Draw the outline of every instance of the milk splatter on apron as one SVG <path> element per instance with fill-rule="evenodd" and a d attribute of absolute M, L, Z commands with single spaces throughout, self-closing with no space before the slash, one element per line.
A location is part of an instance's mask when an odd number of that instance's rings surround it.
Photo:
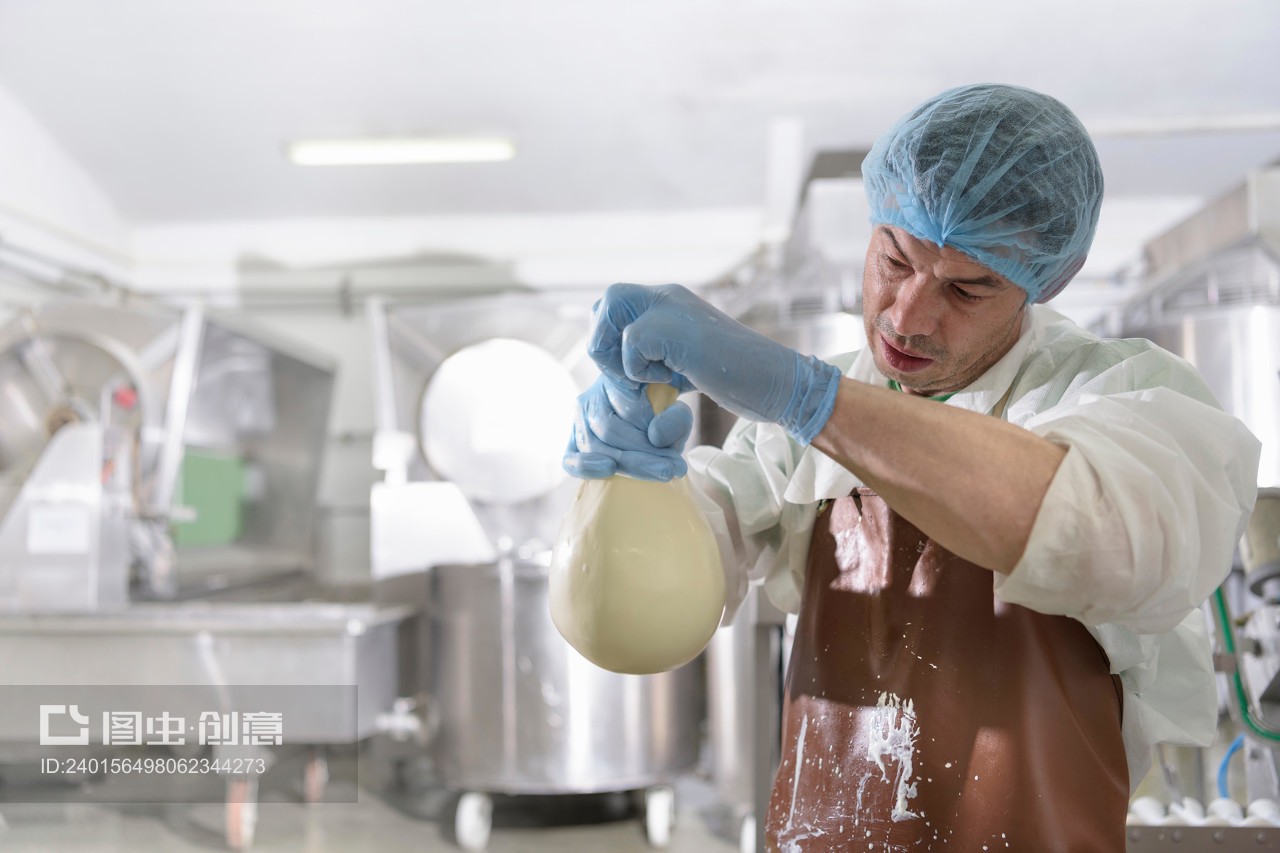
<path fill-rule="evenodd" d="M 870 491 L 863 488 L 820 511 L 814 530 L 801 608 L 786 684 L 781 765 L 774 784 L 767 820 L 769 849 L 779 851 L 1123 851 L 1129 780 L 1121 733 L 1121 692 L 1102 649 L 1078 621 L 1003 603 L 993 595 L 993 574 L 943 550 Z"/>

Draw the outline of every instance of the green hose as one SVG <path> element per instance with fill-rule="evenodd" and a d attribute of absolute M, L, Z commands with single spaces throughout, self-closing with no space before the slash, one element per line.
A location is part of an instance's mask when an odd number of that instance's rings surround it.
<path fill-rule="evenodd" d="M 1215 592 L 1213 597 L 1215 609 L 1222 634 L 1226 653 L 1237 663 L 1235 669 L 1229 676 L 1233 686 L 1235 704 L 1239 712 L 1240 722 L 1253 739 L 1269 744 L 1280 743 L 1280 729 L 1271 728 L 1254 717 L 1254 713 L 1243 684 L 1230 616 L 1222 589 L 1220 586 Z"/>

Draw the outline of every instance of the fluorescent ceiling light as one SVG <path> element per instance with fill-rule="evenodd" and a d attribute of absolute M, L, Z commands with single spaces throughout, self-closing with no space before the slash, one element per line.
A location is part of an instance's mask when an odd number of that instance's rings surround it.
<path fill-rule="evenodd" d="M 287 154 L 291 161 L 300 165 L 375 165 L 509 161 L 514 155 L 514 146 L 508 139 L 498 138 L 398 137 L 392 138 L 337 139 L 297 141 L 288 145 Z"/>

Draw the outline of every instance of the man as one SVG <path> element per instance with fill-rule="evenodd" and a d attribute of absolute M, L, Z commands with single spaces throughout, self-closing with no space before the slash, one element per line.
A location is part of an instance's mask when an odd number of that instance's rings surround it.
<path fill-rule="evenodd" d="M 1073 113 L 1054 99 L 1016 86 L 982 85 L 949 90 L 917 107 L 876 142 L 863 167 L 874 227 L 862 285 L 867 348 L 830 364 L 789 350 L 737 324 L 680 287 L 612 286 L 598 307 L 591 351 L 604 374 L 586 394 L 565 461 L 571 474 L 666 479 L 685 472 L 679 453 L 692 421 L 686 406 L 652 416 L 641 383 L 663 381 L 699 391 L 743 417 L 721 449 L 695 448 L 689 471 L 717 536 L 735 608 L 749 579 L 761 580 L 776 604 L 800 613 L 787 679 L 782 756 L 766 821 L 770 845 L 781 850 L 1123 850 L 1128 792 L 1145 775 L 1154 741 L 1207 744 L 1216 724 L 1216 690 L 1201 603 L 1225 575 L 1255 495 L 1259 444 L 1239 422 L 1223 413 L 1190 365 L 1144 340 L 1100 340 L 1044 306 L 1081 268 L 1095 232 L 1103 181 L 1094 146 Z"/>

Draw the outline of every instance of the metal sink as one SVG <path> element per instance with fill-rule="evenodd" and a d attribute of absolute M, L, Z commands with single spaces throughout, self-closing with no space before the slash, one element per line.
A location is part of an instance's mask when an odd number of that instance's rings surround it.
<path fill-rule="evenodd" d="M 306 691 L 298 690 L 294 703 L 313 721 L 306 727 L 309 743 L 332 743 L 363 739 L 374 732 L 377 716 L 390 708 L 398 694 L 398 630 L 415 612 L 409 608 L 368 604 L 188 602 L 132 605 L 117 611 L 0 614 L 0 685 L 117 686 L 126 697 L 134 686 L 169 686 L 187 705 L 215 692 L 224 703 L 237 687 L 273 686 L 289 697 L 287 688 L 348 686 L 354 695 L 352 708 L 309 708 Z M 30 737 L 30 710 L 0 702 L 0 741 Z"/>

